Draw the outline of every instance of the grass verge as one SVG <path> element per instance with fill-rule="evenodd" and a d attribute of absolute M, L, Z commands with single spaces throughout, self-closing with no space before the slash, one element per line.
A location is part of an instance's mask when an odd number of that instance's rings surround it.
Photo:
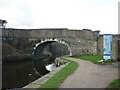
<path fill-rule="evenodd" d="M 115 61 L 111 59 L 111 60 L 104 61 L 102 62 L 98 62 L 99 60 L 103 60 L 103 57 L 99 55 L 84 55 L 80 56 L 72 56 L 72 57 L 85 60 L 90 61 L 96 64 L 102 64 L 115 62 Z"/>
<path fill-rule="evenodd" d="M 70 62 L 70 63 L 58 72 L 51 78 L 46 82 L 42 85 L 41 86 L 38 90 L 40 89 L 41 90 L 43 88 L 59 88 L 60 84 L 63 83 L 63 82 L 67 77 L 68 76 L 74 72 L 77 68 L 78 67 L 78 63 L 67 59 L 61 58 L 63 60 Z"/>
<path fill-rule="evenodd" d="M 119 88 L 118 90 L 120 90 L 120 83 L 120 79 L 116 79 L 114 80 L 108 84 L 107 88 Z"/>

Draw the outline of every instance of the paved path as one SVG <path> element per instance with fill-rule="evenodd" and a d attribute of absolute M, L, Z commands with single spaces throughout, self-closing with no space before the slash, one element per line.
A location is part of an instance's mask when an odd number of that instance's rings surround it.
<path fill-rule="evenodd" d="M 112 64 L 110 65 L 111 64 L 107 65 L 100 65 L 94 64 L 91 62 L 79 59 L 72 58 L 70 57 L 66 57 L 66 59 L 69 59 L 77 62 L 79 65 L 76 71 L 65 80 L 64 83 L 61 84 L 60 88 L 107 88 L 105 87 L 109 84 L 108 83 L 117 78 L 118 78 L 118 69 L 117 65 Z"/>

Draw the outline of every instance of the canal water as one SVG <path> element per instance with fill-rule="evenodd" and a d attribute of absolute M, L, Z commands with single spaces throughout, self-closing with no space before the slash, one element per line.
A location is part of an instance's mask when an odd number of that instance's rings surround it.
<path fill-rule="evenodd" d="M 35 72 L 34 67 L 34 63 L 31 59 L 31 61 L 25 61 L 15 62 L 3 63 L 2 66 L 2 87 L 5 88 L 20 88 L 28 84 L 37 79 L 41 77 L 40 75 Z"/>

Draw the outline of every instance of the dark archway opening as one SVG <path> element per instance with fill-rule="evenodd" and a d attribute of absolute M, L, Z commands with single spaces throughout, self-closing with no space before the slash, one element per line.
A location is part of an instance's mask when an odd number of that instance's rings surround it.
<path fill-rule="evenodd" d="M 53 63 L 54 63 L 55 58 L 58 57 L 65 56 L 66 55 L 70 55 L 70 52 L 67 46 L 68 45 L 65 45 L 59 42 L 55 41 L 48 41 L 43 43 L 42 43 L 37 46 L 34 52 L 34 65 L 36 70 L 40 75 L 44 75 L 49 72 L 46 68 L 45 66 L 50 64 Z"/>

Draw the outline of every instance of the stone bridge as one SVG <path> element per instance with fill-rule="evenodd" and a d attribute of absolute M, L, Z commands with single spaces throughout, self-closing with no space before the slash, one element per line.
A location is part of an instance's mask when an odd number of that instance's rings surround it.
<path fill-rule="evenodd" d="M 2 32 L 3 48 L 3 57 L 9 57 L 21 55 L 33 55 L 33 53 L 38 54 L 41 52 L 45 51 L 49 51 L 53 53 L 55 54 L 56 52 L 56 56 L 71 55 L 69 56 L 75 55 L 92 54 L 96 54 L 97 52 L 97 41 L 99 36 L 99 32 L 97 31 L 92 31 L 87 29 L 79 30 L 72 30 L 65 28 L 41 29 L 17 29 L 7 28 L 3 28 Z M 51 48 L 51 51 L 50 50 Z"/>

